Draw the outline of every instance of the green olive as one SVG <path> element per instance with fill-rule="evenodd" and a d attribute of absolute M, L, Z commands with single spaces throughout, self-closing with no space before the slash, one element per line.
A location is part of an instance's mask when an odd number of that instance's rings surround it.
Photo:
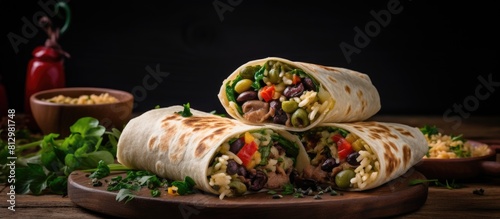
<path fill-rule="evenodd" d="M 241 70 L 240 75 L 243 79 L 254 79 L 254 75 L 260 68 L 260 66 L 258 65 L 256 66 L 246 66 Z"/>
<path fill-rule="evenodd" d="M 237 93 L 241 93 L 245 91 L 249 90 L 253 82 L 252 80 L 248 79 L 243 79 L 239 81 L 238 81 L 235 86 L 234 89 Z"/>
<path fill-rule="evenodd" d="M 345 169 L 341 171 L 335 176 L 335 183 L 337 186 L 338 187 L 344 189 L 349 187 L 351 183 L 350 182 L 351 179 L 355 177 L 355 174 L 353 170 L 349 169 Z"/>
<path fill-rule="evenodd" d="M 309 125 L 310 124 L 310 120 L 309 120 L 307 111 L 303 109 L 299 108 L 292 114 L 291 119 L 292 125 L 295 127 L 305 127 Z"/>
<path fill-rule="evenodd" d="M 229 186 L 233 191 L 235 194 L 236 195 L 243 195 L 246 191 L 247 193 L 247 187 L 241 181 L 233 180 L 229 183 Z"/>
<path fill-rule="evenodd" d="M 269 71 L 268 76 L 269 81 L 274 84 L 278 84 L 280 82 L 280 78 L 279 76 L 280 70 L 279 66 L 276 68 L 274 68 Z"/>
<path fill-rule="evenodd" d="M 283 111 L 285 111 L 287 113 L 293 113 L 298 107 L 298 103 L 292 100 L 287 100 L 289 101 L 283 101 L 282 103 L 282 107 Z"/>

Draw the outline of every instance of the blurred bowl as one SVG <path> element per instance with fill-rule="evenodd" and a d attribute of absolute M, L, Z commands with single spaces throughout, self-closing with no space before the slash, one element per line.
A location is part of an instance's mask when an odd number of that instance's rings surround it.
<path fill-rule="evenodd" d="M 424 158 L 414 166 L 415 169 L 423 174 L 427 179 L 450 180 L 467 180 L 482 176 L 483 175 L 500 176 L 500 162 L 496 162 L 496 156 L 500 149 L 500 145 L 488 145 L 490 149 L 490 153 L 484 156 L 473 157 L 469 158 L 452 158 L 448 159 L 430 158 Z M 474 147 L 475 146 L 483 144 L 482 142 L 470 141 Z"/>
<path fill-rule="evenodd" d="M 30 105 L 33 117 L 43 134 L 46 135 L 50 133 L 58 133 L 62 138 L 70 135 L 70 126 L 74 124 L 77 120 L 83 117 L 92 117 L 98 119 L 100 124 L 108 129 L 115 128 L 121 130 L 124 126 L 131 118 L 133 106 L 133 94 L 124 91 L 106 88 L 86 87 L 69 87 L 65 88 L 60 88 L 41 91 L 34 94 L 30 97 Z M 83 95 L 92 95 L 90 94 L 100 95 L 106 93 L 118 99 L 118 101 L 113 103 L 87 104 L 80 104 L 56 103 L 45 101 L 61 94 L 66 97 L 77 98 Z"/>

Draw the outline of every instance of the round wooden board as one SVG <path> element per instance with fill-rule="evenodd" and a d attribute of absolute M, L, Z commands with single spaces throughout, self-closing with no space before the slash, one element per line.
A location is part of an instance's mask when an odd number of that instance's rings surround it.
<path fill-rule="evenodd" d="M 199 193 L 182 196 L 172 196 L 163 191 L 160 197 L 152 197 L 147 188 L 143 188 L 132 200 L 126 203 L 116 201 L 117 192 L 106 191 L 107 187 L 105 181 L 125 172 L 116 172 L 101 180 L 104 184 L 99 187 L 93 187 L 87 173 L 76 171 L 69 176 L 68 183 L 68 196 L 75 204 L 84 208 L 112 216 L 127 218 L 218 218 L 251 218 L 255 219 L 272 218 L 354 218 L 369 218 L 393 216 L 408 213 L 419 209 L 426 202 L 428 191 L 428 184 L 421 184 L 410 186 L 409 182 L 414 179 L 427 179 L 419 172 L 411 168 L 406 174 L 372 190 L 357 192 L 349 192 L 337 191 L 339 195 L 322 194 L 320 199 L 315 199 L 312 195 L 301 198 L 285 195 L 280 199 L 273 199 L 271 194 L 263 193 L 253 194 L 240 197 L 227 197 L 221 200 L 215 195 Z"/>

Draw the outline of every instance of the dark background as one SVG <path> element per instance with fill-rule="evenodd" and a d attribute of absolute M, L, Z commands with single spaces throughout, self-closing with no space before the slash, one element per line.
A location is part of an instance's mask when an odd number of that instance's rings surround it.
<path fill-rule="evenodd" d="M 59 43 L 72 56 L 65 61 L 67 87 L 87 86 L 106 87 L 133 92 L 141 88 L 143 79 L 148 76 L 148 67 L 168 74 L 155 88 L 143 93 L 134 93 L 136 106 L 133 112 L 142 112 L 160 106 L 179 105 L 190 102 L 192 108 L 208 111 L 224 112 L 217 97 L 222 81 L 236 68 L 248 61 L 271 56 L 276 56 L 298 61 L 348 68 L 368 74 L 380 93 L 382 108 L 379 114 L 417 114 L 442 115 L 456 104 L 469 106 L 467 112 L 473 115 L 499 114 L 497 106 L 500 100 L 500 77 L 498 73 L 499 38 L 498 30 L 500 18 L 497 7 L 492 3 L 457 1 L 450 3 L 414 0 L 388 1 L 280 1 L 220 0 L 198 1 L 68 1 L 72 11 L 72 20 L 67 32 L 60 37 Z M 47 35 L 41 30 L 25 44 L 19 44 L 17 54 L 7 36 L 10 32 L 22 36 L 23 16 L 31 21 L 36 13 L 45 10 L 35 1 L 0 1 L 0 7 L 2 44 L 0 67 L 1 80 L 7 90 L 9 107 L 23 111 L 24 85 L 27 64 L 35 47 L 44 43 Z M 360 48 L 359 54 L 351 54 L 349 63 L 339 46 L 342 42 L 355 46 L 355 26 L 364 31 L 366 25 L 377 21 L 369 11 L 380 12 L 387 9 L 389 2 L 399 2 L 400 13 L 392 14 L 385 27 L 380 25 L 364 48 Z M 481 82 L 480 77 L 494 82 L 488 91 Z M 223 13 L 215 10 L 214 3 L 227 8 Z M 477 99 L 478 89 L 481 95 L 488 94 L 487 98 Z M 54 23 L 61 23 L 62 18 L 52 17 Z M 39 2 L 55 2 L 49 0 Z"/>

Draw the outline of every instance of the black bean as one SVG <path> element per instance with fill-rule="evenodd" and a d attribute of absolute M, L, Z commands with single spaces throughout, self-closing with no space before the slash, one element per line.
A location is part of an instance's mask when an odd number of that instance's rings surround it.
<path fill-rule="evenodd" d="M 233 159 L 229 159 L 231 160 L 228 160 L 227 168 L 226 170 L 227 174 L 232 175 L 238 173 L 238 164 Z"/>
<path fill-rule="evenodd" d="M 302 83 L 298 83 L 297 85 L 293 86 L 289 86 L 284 89 L 283 94 L 285 96 L 288 98 L 297 97 L 301 96 L 304 90 L 304 85 L 303 87 Z"/>
<path fill-rule="evenodd" d="M 260 170 L 257 170 L 255 175 L 251 180 L 251 184 L 249 188 L 250 190 L 254 191 L 258 191 L 262 189 L 265 185 L 266 184 L 268 179 L 267 174 Z"/>
<path fill-rule="evenodd" d="M 243 138 L 240 138 L 238 139 L 232 143 L 231 142 L 230 147 L 229 151 L 230 151 L 235 154 L 237 154 L 244 145 L 245 143 Z"/>
<path fill-rule="evenodd" d="M 288 116 L 286 112 L 281 109 L 275 111 L 275 114 L 273 118 L 273 123 L 278 124 L 284 124 L 282 125 L 286 124 L 287 119 L 288 121 Z"/>
<path fill-rule="evenodd" d="M 247 175 L 247 171 L 245 167 L 241 165 L 238 165 L 238 175 L 245 177 Z"/>
<path fill-rule="evenodd" d="M 303 87 L 304 85 L 305 90 L 309 91 L 313 91 L 315 90 L 315 86 L 311 78 L 307 77 L 306 77 L 302 79 Z"/>
<path fill-rule="evenodd" d="M 245 91 L 238 95 L 237 99 L 235 100 L 239 103 L 242 103 L 250 100 L 254 100 L 258 99 L 258 96 L 256 91 L 254 91 L 248 90 L 250 91 Z"/>
<path fill-rule="evenodd" d="M 355 166 L 359 166 L 360 164 L 361 163 L 357 161 L 358 156 L 359 158 L 359 154 L 358 152 L 354 152 L 350 154 L 349 154 L 346 159 L 347 162 L 351 165 Z"/>
<path fill-rule="evenodd" d="M 281 102 L 278 100 L 272 100 L 270 103 L 270 108 L 275 108 L 273 109 L 277 110 L 281 109 Z"/>
<path fill-rule="evenodd" d="M 329 158 L 327 159 L 322 163 L 321 168 L 322 170 L 327 172 L 331 172 L 333 168 L 339 166 L 339 162 L 338 164 L 334 158 Z"/>

